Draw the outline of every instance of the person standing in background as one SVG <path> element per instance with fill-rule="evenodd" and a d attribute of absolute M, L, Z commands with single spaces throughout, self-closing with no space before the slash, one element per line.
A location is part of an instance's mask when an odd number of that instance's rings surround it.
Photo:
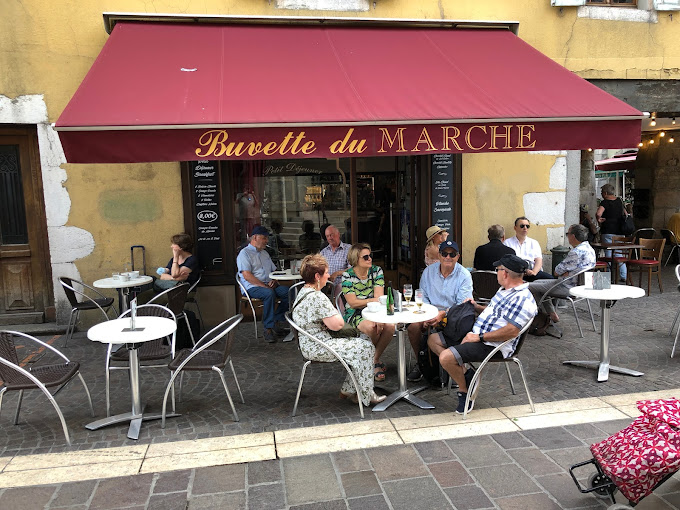
<path fill-rule="evenodd" d="M 625 215 L 623 200 L 614 194 L 614 187 L 610 184 L 606 184 L 601 187 L 602 199 L 596 213 L 596 218 L 600 226 L 601 241 L 604 243 L 611 243 L 614 235 L 624 235 L 620 233 L 621 220 Z M 625 264 L 619 262 L 619 282 L 626 282 L 627 272 L 627 268 Z M 605 250 L 605 257 L 612 257 L 612 250 Z"/>

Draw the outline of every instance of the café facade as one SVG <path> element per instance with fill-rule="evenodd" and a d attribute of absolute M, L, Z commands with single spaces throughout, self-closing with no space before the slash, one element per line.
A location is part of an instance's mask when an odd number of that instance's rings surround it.
<path fill-rule="evenodd" d="M 49 161 L 41 155 L 28 155 L 61 175 L 62 188 L 68 192 L 71 214 L 41 239 L 52 260 L 44 266 L 52 280 L 63 274 L 91 281 L 123 267 L 134 244 L 147 246 L 147 273 L 168 262 L 170 236 L 182 230 L 193 234 L 204 271 L 200 295 L 202 308 L 218 318 L 235 310 L 235 255 L 257 223 L 270 229 L 272 256 L 283 265 L 319 248 L 324 225 L 337 225 L 345 242 L 370 242 L 379 263 L 395 283 L 416 282 L 423 267 L 424 230 L 433 223 L 446 228 L 461 247 L 463 265 L 471 266 L 475 246 L 484 242 L 488 225 L 501 222 L 510 231 L 515 216 L 528 215 L 536 227 L 532 234 L 545 247 L 563 242 L 568 181 L 580 172 L 580 153 L 594 147 L 630 147 L 638 144 L 643 113 L 580 78 L 519 38 L 518 22 L 298 17 L 251 16 L 103 13 L 108 39 L 58 115 L 55 126 L 38 127 L 38 137 L 60 145 L 65 161 Z M 45 217 L 55 219 L 57 201 L 44 192 Z M 65 308 L 63 296 L 54 288 L 56 309 Z M 60 179 L 43 171 L 43 179 Z"/>

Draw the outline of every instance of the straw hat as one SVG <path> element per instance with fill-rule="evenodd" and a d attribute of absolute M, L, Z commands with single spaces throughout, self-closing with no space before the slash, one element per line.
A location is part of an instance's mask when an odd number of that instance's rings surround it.
<path fill-rule="evenodd" d="M 445 230 L 438 226 L 430 226 L 426 231 L 426 236 L 427 242 L 431 241 L 433 237 L 441 232 L 445 232 Z"/>

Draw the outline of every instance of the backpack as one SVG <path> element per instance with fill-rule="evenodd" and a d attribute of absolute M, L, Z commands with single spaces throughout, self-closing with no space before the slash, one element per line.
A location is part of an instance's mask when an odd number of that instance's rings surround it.
<path fill-rule="evenodd" d="M 545 336 L 549 327 L 552 323 L 552 321 L 549 314 L 548 314 L 540 310 L 534 318 L 531 325 L 528 330 L 529 334 L 537 336 Z"/>
<path fill-rule="evenodd" d="M 471 330 L 474 324 L 476 316 L 474 305 L 469 301 L 449 308 L 446 318 L 446 323 L 444 327 L 441 331 L 443 335 L 447 347 L 458 345 Z"/>

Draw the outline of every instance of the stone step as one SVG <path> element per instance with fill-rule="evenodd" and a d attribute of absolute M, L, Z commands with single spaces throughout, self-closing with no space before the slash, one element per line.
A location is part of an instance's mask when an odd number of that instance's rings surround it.
<path fill-rule="evenodd" d="M 66 325 L 58 325 L 53 322 L 48 322 L 46 323 L 24 324 L 18 324 L 0 325 L 0 329 L 5 330 L 22 332 L 33 336 L 56 335 L 61 335 L 65 334 L 67 327 Z"/>
<path fill-rule="evenodd" d="M 4 327 L 8 325 L 25 324 L 35 324 L 44 322 L 44 312 L 17 312 L 15 313 L 10 313 L 0 314 L 0 327 Z"/>

